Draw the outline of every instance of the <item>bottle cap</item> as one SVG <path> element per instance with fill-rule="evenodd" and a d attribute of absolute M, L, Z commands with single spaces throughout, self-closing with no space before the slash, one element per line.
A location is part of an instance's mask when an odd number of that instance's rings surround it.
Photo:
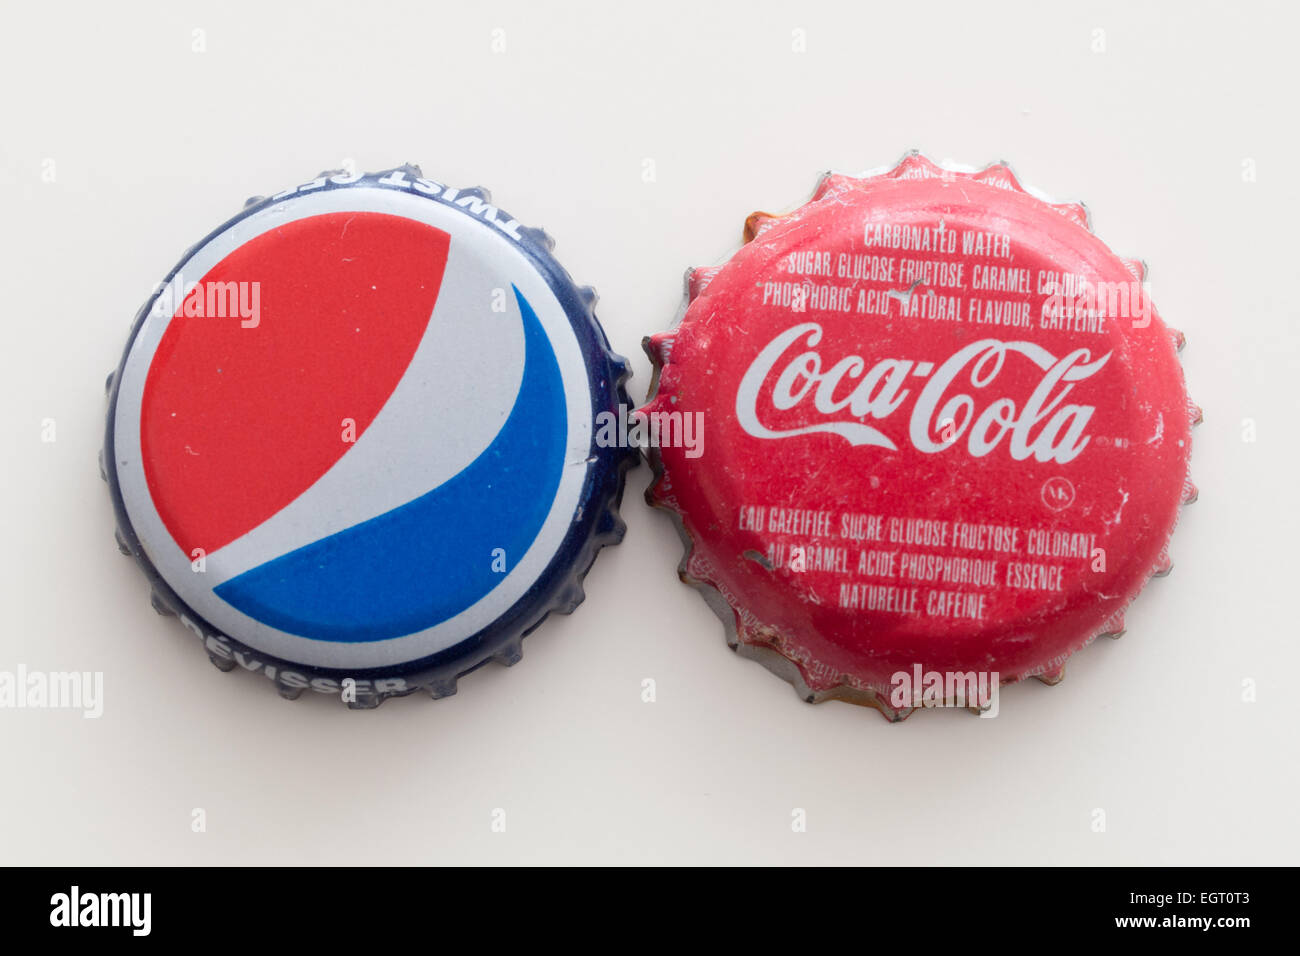
<path fill-rule="evenodd" d="M 1182 504 L 1196 496 L 1188 475 L 1191 429 L 1201 414 L 1188 400 L 1176 352 L 1183 338 L 1163 325 L 1144 288 L 1143 264 L 1118 257 L 1093 235 L 1082 205 L 1054 203 L 1023 188 L 1005 163 L 977 171 L 942 167 L 911 153 L 894 168 L 857 176 L 827 174 L 809 202 L 787 215 L 753 214 L 745 224 L 745 245 L 720 266 L 688 272 L 685 309 L 676 328 L 645 340 L 656 374 L 643 415 L 698 415 L 709 434 L 701 455 L 664 443 L 649 452 L 657 477 L 646 498 L 677 515 L 687 546 L 681 577 L 704 590 L 725 619 L 732 645 L 774 668 L 809 701 L 839 698 L 876 707 L 893 720 L 931 703 L 987 708 L 999 685 L 1031 677 L 1058 682 L 1068 657 L 1098 636 L 1122 633 L 1125 609 L 1151 576 L 1169 571 L 1168 543 Z"/>
<path fill-rule="evenodd" d="M 187 252 L 137 316 L 121 364 L 111 376 L 103 471 L 115 503 L 120 548 L 135 557 L 152 582 L 155 609 L 179 615 L 219 668 L 261 672 L 291 699 L 306 689 L 340 696 L 358 708 L 422 688 L 438 698 L 455 692 L 457 677 L 491 659 L 510 665 L 521 656 L 521 638 L 553 611 L 568 613 L 584 598 L 581 581 L 600 547 L 619 542 L 625 529 L 616 512 L 633 450 L 595 445 L 592 424 L 598 414 L 625 406 L 626 362 L 612 353 L 593 312 L 595 293 L 576 286 L 551 255 L 552 240 L 497 208 L 483 189 L 451 189 L 408 165 L 378 174 L 332 172 L 249 205 Z"/>

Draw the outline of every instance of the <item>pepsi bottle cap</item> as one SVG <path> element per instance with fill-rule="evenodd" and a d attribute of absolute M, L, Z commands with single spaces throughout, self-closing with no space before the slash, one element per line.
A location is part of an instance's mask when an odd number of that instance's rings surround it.
<path fill-rule="evenodd" d="M 484 190 L 449 188 L 408 165 L 378 174 L 330 173 L 250 204 L 188 251 L 138 314 L 119 367 L 111 376 L 103 470 L 114 500 L 120 549 L 136 558 L 152 582 L 154 608 L 178 615 L 220 669 L 256 670 L 292 699 L 310 688 L 363 708 L 420 689 L 438 698 L 455 692 L 458 677 L 491 659 L 510 665 L 521 656 L 521 638 L 553 611 L 567 613 L 583 600 L 582 579 L 601 547 L 619 542 L 625 529 L 616 512 L 633 449 L 598 446 L 592 424 L 598 414 L 626 406 L 626 362 L 612 353 L 594 314 L 595 293 L 577 286 L 551 255 L 551 240 L 498 209 Z"/>
<path fill-rule="evenodd" d="M 1192 427 L 1201 414 L 1188 400 L 1176 352 L 1183 338 L 1163 325 L 1143 286 L 1144 266 L 1117 256 L 1092 233 L 1083 206 L 1051 202 L 1023 188 L 1005 163 L 978 170 L 947 168 L 910 153 L 894 168 L 860 176 L 826 175 L 809 202 L 787 215 L 753 214 L 745 225 L 746 244 L 722 265 L 687 274 L 687 304 L 677 328 L 646 340 L 656 372 L 645 414 L 700 415 L 712 436 L 702 457 L 665 445 L 650 451 L 657 477 L 646 498 L 677 516 L 689 547 L 681 577 L 703 589 L 721 611 L 733 646 L 787 676 L 806 700 L 842 699 L 872 706 L 896 720 L 927 704 L 986 708 L 999 685 L 1031 677 L 1058 682 L 1070 655 L 1098 636 L 1122 633 L 1125 609 L 1152 575 L 1170 570 L 1168 544 L 1182 504 L 1196 497 L 1188 472 Z"/>

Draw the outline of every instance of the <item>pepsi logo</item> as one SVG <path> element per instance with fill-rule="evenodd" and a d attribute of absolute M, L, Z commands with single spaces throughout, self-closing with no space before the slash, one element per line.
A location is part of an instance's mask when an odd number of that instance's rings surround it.
<path fill-rule="evenodd" d="M 548 586 L 570 553 L 597 462 L 592 452 L 593 409 L 613 401 L 613 376 L 590 360 L 599 331 L 579 323 L 567 294 L 518 234 L 483 213 L 412 192 L 390 177 L 352 177 L 308 191 L 288 191 L 234 219 L 191 250 L 156 297 L 170 306 L 143 311 L 119 371 L 110 420 L 112 482 L 141 553 L 189 612 L 216 632 L 283 661 L 332 670 L 388 668 L 452 653 Z M 189 279 L 200 289 L 256 288 L 259 316 L 186 312 Z"/>

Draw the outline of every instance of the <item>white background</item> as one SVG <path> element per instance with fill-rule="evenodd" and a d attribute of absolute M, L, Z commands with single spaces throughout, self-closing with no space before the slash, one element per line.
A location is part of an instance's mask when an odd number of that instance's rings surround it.
<path fill-rule="evenodd" d="M 1296 15 L 1280 5 L 1038 4 L 697 3 L 589 4 L 146 4 L 118 13 L 104 5 L 5 4 L 0 42 L 0 243 L 4 546 L 0 553 L 0 669 L 103 671 L 106 703 L 99 721 L 64 711 L 0 710 L 0 862 L 47 863 L 930 863 L 1296 863 L 1296 376 Z M 970 164 L 1007 158 L 1024 180 L 1060 198 L 1087 200 L 1098 232 L 1116 251 L 1149 261 L 1157 307 L 1189 337 L 1183 365 L 1207 422 L 1196 431 L 1192 473 L 1202 492 L 1174 536 L 1174 574 L 1151 585 L 1128 616 L 1128 636 L 1085 649 L 1054 689 L 1032 681 L 1005 690 L 998 719 L 928 711 L 897 725 L 849 704 L 804 705 L 784 682 L 726 650 L 719 621 L 674 574 L 681 548 L 668 519 L 642 503 L 647 469 L 632 474 L 626 496 L 627 542 L 598 559 L 583 607 L 529 637 L 519 666 L 479 670 L 447 701 L 407 698 L 358 714 L 327 698 L 283 702 L 261 676 L 218 673 L 176 622 L 153 615 L 142 576 L 113 546 L 111 504 L 97 473 L 105 374 L 116 364 L 133 314 L 181 253 L 255 194 L 268 194 L 349 159 L 369 170 L 412 161 L 448 184 L 484 184 L 512 215 L 551 230 L 566 268 L 601 291 L 600 317 L 616 349 L 632 358 L 639 401 L 650 377 L 639 339 L 671 323 L 686 266 L 715 262 L 738 243 L 745 214 L 802 202 L 820 171 L 887 165 L 911 147 Z M 206 810 L 207 832 L 191 832 L 193 808 Z M 791 831 L 794 808 L 806 810 L 807 833 Z M 43 420 L 55 420 L 57 441 L 41 442 Z M 657 702 L 642 702 L 644 679 L 656 681 Z M 1257 702 L 1242 702 L 1245 679 L 1256 681 Z M 505 809 L 506 832 L 491 831 L 495 809 Z"/>

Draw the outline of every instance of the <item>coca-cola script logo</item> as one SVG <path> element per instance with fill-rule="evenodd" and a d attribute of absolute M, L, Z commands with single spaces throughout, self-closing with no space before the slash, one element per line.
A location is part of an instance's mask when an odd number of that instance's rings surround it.
<path fill-rule="evenodd" d="M 974 457 L 985 457 L 1006 438 L 1012 459 L 1065 463 L 1077 457 L 1091 440 L 1084 433 L 1096 406 L 1063 403 L 1075 383 L 1090 378 L 1107 364 L 1111 351 L 1092 361 L 1089 349 L 1079 348 L 1059 358 L 1035 343 L 987 338 L 967 344 L 940 364 L 897 358 L 883 358 L 870 367 L 861 355 L 847 355 L 826 368 L 820 353 L 812 348 L 792 355 L 769 386 L 773 371 L 796 346 L 816 347 L 824 334 L 820 324 L 811 322 L 793 326 L 775 337 L 756 357 L 739 383 L 735 410 L 742 429 L 755 438 L 778 439 L 819 432 L 837 434 L 853 445 L 873 445 L 896 451 L 896 443 L 866 420 L 883 421 L 900 408 L 912 392 L 905 386 L 909 378 L 927 379 L 913 403 L 907 435 L 916 450 L 937 454 L 965 439 L 967 452 Z M 1043 373 L 1021 406 L 1013 397 L 996 397 L 981 406 L 972 393 L 988 388 L 998 377 L 1011 355 L 1023 356 Z M 760 418 L 760 408 L 786 412 L 809 400 L 805 424 L 779 429 L 766 427 Z"/>

